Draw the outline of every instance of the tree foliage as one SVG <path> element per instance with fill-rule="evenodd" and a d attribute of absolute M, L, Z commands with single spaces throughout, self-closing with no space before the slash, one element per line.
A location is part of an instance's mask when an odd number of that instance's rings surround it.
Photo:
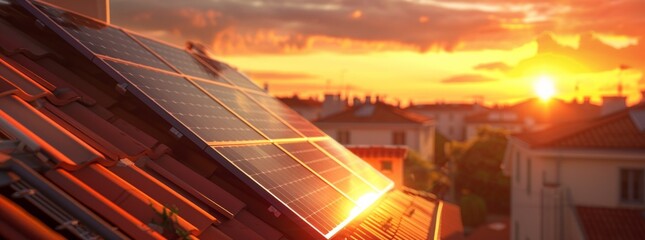
<path fill-rule="evenodd" d="M 504 175 L 500 166 L 503 160 L 507 143 L 507 133 L 503 131 L 486 128 L 480 128 L 475 138 L 467 142 L 463 143 L 455 142 L 450 144 L 447 151 L 452 160 L 456 163 L 455 183 L 456 191 L 461 192 L 468 191 L 475 195 L 480 196 L 484 201 L 488 209 L 492 212 L 504 214 L 509 213 L 510 195 L 510 182 L 509 177 Z"/>
<path fill-rule="evenodd" d="M 404 161 L 404 185 L 411 188 L 423 191 L 435 193 L 436 194 L 449 186 L 449 180 L 445 174 L 437 169 L 431 161 L 421 158 L 415 151 L 409 151 Z"/>

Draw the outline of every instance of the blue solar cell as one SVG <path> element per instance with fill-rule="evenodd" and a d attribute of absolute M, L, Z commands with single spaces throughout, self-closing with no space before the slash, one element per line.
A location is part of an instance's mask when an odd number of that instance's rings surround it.
<path fill-rule="evenodd" d="M 195 81 L 200 87 L 204 88 L 207 92 L 216 97 L 240 116 L 262 132 L 271 139 L 286 138 L 297 138 L 301 135 L 292 130 L 278 119 L 272 115 L 255 102 L 240 91 L 227 87 L 204 81 Z"/>
<path fill-rule="evenodd" d="M 264 138 L 238 118 L 188 81 L 181 77 L 164 73 L 127 64 L 106 60 L 107 63 L 111 66 L 148 97 L 206 142 L 219 141 L 229 141 L 260 140 Z"/>

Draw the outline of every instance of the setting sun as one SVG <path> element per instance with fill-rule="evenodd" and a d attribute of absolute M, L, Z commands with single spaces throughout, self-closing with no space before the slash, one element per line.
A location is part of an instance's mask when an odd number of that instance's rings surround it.
<path fill-rule="evenodd" d="M 541 76 L 537 81 L 534 86 L 535 92 L 542 100 L 547 100 L 554 96 L 556 90 L 555 89 L 554 81 L 551 77 L 547 76 Z"/>

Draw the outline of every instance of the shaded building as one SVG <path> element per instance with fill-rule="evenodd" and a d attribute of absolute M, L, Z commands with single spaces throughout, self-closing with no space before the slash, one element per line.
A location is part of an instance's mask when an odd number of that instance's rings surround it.
<path fill-rule="evenodd" d="M 390 179 L 394 181 L 396 187 L 403 187 L 404 161 L 407 155 L 407 147 L 399 146 L 386 146 L 364 145 L 350 145 L 346 148 L 351 151 Z"/>
<path fill-rule="evenodd" d="M 504 170 L 511 178 L 511 239 L 645 239 L 645 220 L 642 215 L 645 205 L 645 105 L 638 105 L 630 108 L 616 111 L 610 114 L 585 121 L 559 124 L 539 131 L 514 135 L 510 138 L 503 166 Z"/>
<path fill-rule="evenodd" d="M 293 95 L 292 97 L 278 97 L 279 100 L 288 106 L 307 120 L 312 121 L 321 117 L 321 113 L 323 108 L 323 103 L 315 99 L 311 98 L 301 98 L 297 95 Z"/>

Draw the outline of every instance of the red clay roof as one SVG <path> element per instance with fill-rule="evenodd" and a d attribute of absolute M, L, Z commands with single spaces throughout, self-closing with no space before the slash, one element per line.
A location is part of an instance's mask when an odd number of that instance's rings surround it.
<path fill-rule="evenodd" d="M 645 219 L 643 216 L 643 209 L 612 208 L 600 207 L 578 206 L 576 208 L 580 222 L 586 238 L 590 240 L 617 239 L 615 240 L 641 239 L 645 239 Z"/>
<path fill-rule="evenodd" d="M 582 104 L 566 102 L 559 99 L 552 99 L 546 102 L 536 98 L 532 98 L 508 107 L 494 108 L 487 111 L 466 117 L 466 122 L 471 123 L 523 123 L 529 118 L 538 123 L 560 123 L 576 121 L 596 117 L 600 112 L 600 107 L 592 104 Z M 503 114 L 513 114 L 515 118 L 504 118 Z M 490 116 L 497 113 L 501 117 L 493 120 Z"/>
<path fill-rule="evenodd" d="M 527 143 L 532 147 L 537 148 L 584 148 L 607 149 L 645 149 L 645 131 L 641 130 L 634 121 L 634 117 L 643 118 L 644 115 L 637 116 L 631 113 L 645 111 L 645 105 L 639 105 L 605 116 L 586 121 L 571 123 L 559 124 L 541 131 L 514 135 L 515 138 Z"/>
<path fill-rule="evenodd" d="M 417 114 L 411 112 L 407 112 L 394 106 L 388 105 L 381 102 L 370 104 L 363 104 L 359 106 L 354 106 L 344 111 L 316 120 L 315 123 L 407 123 L 422 124 L 431 121 L 430 118 Z"/>
<path fill-rule="evenodd" d="M 406 157 L 408 151 L 407 147 L 401 146 L 367 146 L 356 145 L 352 146 L 346 146 L 347 149 L 351 151 L 358 156 L 362 158 L 374 158 L 385 157 L 402 159 Z"/>

